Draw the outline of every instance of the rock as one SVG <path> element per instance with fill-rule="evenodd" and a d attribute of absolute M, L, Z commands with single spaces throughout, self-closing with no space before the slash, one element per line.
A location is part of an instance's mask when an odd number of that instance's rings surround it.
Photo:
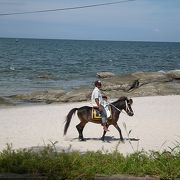
<path fill-rule="evenodd" d="M 102 89 L 103 93 L 109 97 L 107 98 L 113 99 L 118 98 L 122 96 L 134 97 L 143 96 L 166 95 L 180 95 L 180 70 L 172 70 L 174 71 L 162 72 L 164 71 L 158 72 L 138 72 L 130 74 L 122 75 L 113 75 L 112 77 L 102 78 Z M 55 91 L 51 90 L 47 91 L 34 92 L 30 94 L 17 95 L 9 97 L 16 101 L 31 102 L 42 102 L 46 103 L 61 102 L 73 102 L 90 101 L 92 90 L 94 89 L 94 85 L 90 87 L 84 86 L 75 89 L 69 92 L 65 92 L 64 90 L 59 90 Z M 5 104 L 6 100 L 4 99 L 0 99 L 1 103 Z"/>
<path fill-rule="evenodd" d="M 97 75 L 99 78 L 106 78 L 115 76 L 115 74 L 110 72 L 98 72 Z"/>
<path fill-rule="evenodd" d="M 63 102 L 78 102 L 90 100 L 90 98 L 91 90 L 89 89 L 80 89 L 82 88 L 78 89 L 68 92 L 62 96 L 60 97 L 60 101 Z"/>
<path fill-rule="evenodd" d="M 44 72 L 39 74 L 35 77 L 34 76 L 35 79 L 48 80 L 57 80 L 58 78 L 53 75 L 54 74 Z"/>
<path fill-rule="evenodd" d="M 134 96 L 146 96 L 163 95 L 172 95 L 177 94 L 175 95 L 180 95 L 180 90 L 179 92 L 180 86 L 180 84 L 178 84 L 178 87 L 173 86 L 175 85 L 175 84 L 171 82 L 167 82 L 169 83 L 155 83 L 147 84 L 143 86 L 142 86 L 134 91 L 134 92 L 131 93 L 133 97 Z"/>
<path fill-rule="evenodd" d="M 0 106 L 10 106 L 15 105 L 13 102 L 6 98 L 2 97 L 0 97 Z"/>
<path fill-rule="evenodd" d="M 26 94 L 11 96 L 12 99 L 20 100 L 22 101 L 37 102 L 48 102 L 46 103 L 55 102 L 59 102 L 59 98 L 66 93 L 65 92 L 64 90 L 59 90 L 55 91 L 51 90 L 49 91 L 42 91 L 34 92 L 30 94 Z"/>
<path fill-rule="evenodd" d="M 166 95 L 172 95 L 174 94 L 179 95 L 180 93 L 180 82 L 178 79 L 179 71 L 173 71 L 168 73 L 164 72 L 138 72 L 121 76 L 116 76 L 109 78 L 101 80 L 103 85 L 102 89 L 109 97 L 113 98 L 117 98 L 121 96 L 129 96 L 133 97 L 142 96 Z"/>
<path fill-rule="evenodd" d="M 180 70 L 170 70 L 172 71 L 168 71 L 166 74 L 170 77 L 174 79 L 180 79 Z"/>
<path fill-rule="evenodd" d="M 126 74 L 128 75 L 122 75 L 114 76 L 110 78 L 103 79 L 103 84 L 102 88 L 104 91 L 117 90 L 121 90 L 126 91 L 130 88 L 132 84 L 136 79 L 135 77 L 130 74 Z"/>
<path fill-rule="evenodd" d="M 167 82 L 172 81 L 172 78 L 167 76 L 166 73 L 162 72 L 135 72 L 137 73 L 133 73 L 132 76 L 133 76 L 137 79 L 139 80 L 140 85 L 145 84 L 151 83 L 154 82 Z"/>

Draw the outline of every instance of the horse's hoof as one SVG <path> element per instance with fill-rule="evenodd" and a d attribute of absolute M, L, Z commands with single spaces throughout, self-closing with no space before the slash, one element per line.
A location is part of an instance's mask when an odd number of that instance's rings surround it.
<path fill-rule="evenodd" d="M 123 143 L 126 141 L 122 138 L 120 138 L 120 141 Z"/>
<path fill-rule="evenodd" d="M 83 138 L 82 138 L 80 139 L 78 140 L 80 141 L 87 141 Z"/>
<path fill-rule="evenodd" d="M 101 139 L 104 143 L 105 140 L 103 136 Z"/>

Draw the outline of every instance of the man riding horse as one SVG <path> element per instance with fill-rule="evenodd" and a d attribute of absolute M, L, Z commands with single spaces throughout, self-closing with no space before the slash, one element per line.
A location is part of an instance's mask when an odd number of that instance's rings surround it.
<path fill-rule="evenodd" d="M 95 87 L 92 93 L 91 98 L 92 103 L 93 107 L 97 107 L 101 115 L 102 121 L 102 123 L 104 131 L 109 131 L 107 127 L 107 113 L 105 108 L 104 103 L 103 97 L 100 89 L 101 89 L 102 86 L 101 81 L 95 81 L 94 86 L 95 84 Z"/>
<path fill-rule="evenodd" d="M 120 113 L 121 113 L 123 109 L 129 116 L 133 116 L 135 114 L 134 113 L 131 106 L 133 102 L 133 100 L 128 98 L 128 97 L 123 96 L 119 98 L 115 101 L 111 103 L 109 103 L 110 111 L 110 117 L 107 118 L 107 114 L 108 113 L 104 112 L 104 106 L 106 109 L 107 102 L 103 101 L 101 103 L 101 98 L 103 99 L 102 95 L 99 89 L 101 86 L 101 82 L 96 80 L 95 85 L 95 90 L 93 90 L 98 92 L 92 92 L 92 101 L 94 101 L 94 106 L 95 104 L 96 108 L 88 106 L 83 106 L 78 108 L 76 107 L 70 110 L 66 117 L 64 129 L 64 135 L 66 135 L 69 126 L 73 115 L 77 110 L 77 115 L 80 121 L 76 126 L 77 130 L 79 134 L 79 139 L 80 141 L 84 141 L 83 130 L 85 126 L 88 122 L 90 122 L 98 124 L 102 124 L 102 121 L 104 126 L 103 125 L 104 130 L 101 138 L 104 142 L 106 132 L 107 132 L 109 126 L 112 125 L 118 130 L 120 137 L 120 141 L 124 139 L 119 126 L 117 122 L 119 118 Z M 94 118 L 94 113 L 97 107 L 99 108 L 103 117 Z M 107 120 L 108 118 L 108 122 L 107 124 Z"/>

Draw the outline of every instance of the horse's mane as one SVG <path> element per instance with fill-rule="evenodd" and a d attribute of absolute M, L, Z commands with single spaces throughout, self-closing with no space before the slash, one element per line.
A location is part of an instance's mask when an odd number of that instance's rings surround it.
<path fill-rule="evenodd" d="M 120 101 L 124 101 L 128 99 L 126 96 L 122 96 L 117 100 L 112 103 L 115 104 Z"/>

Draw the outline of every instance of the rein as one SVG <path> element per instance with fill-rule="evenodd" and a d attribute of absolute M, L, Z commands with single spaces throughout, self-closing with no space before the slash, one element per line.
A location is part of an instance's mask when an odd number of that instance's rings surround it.
<path fill-rule="evenodd" d="M 108 104 L 114 107 L 114 108 L 120 112 L 123 111 L 119 109 L 111 103 Z"/>
<path fill-rule="evenodd" d="M 108 104 L 112 106 L 113 106 L 113 107 L 121 113 L 121 112 L 125 114 L 126 114 L 126 113 L 115 106 L 111 103 Z M 127 100 L 126 102 L 126 110 L 127 108 Z M 128 107 L 128 109 L 129 109 L 129 108 Z"/>

